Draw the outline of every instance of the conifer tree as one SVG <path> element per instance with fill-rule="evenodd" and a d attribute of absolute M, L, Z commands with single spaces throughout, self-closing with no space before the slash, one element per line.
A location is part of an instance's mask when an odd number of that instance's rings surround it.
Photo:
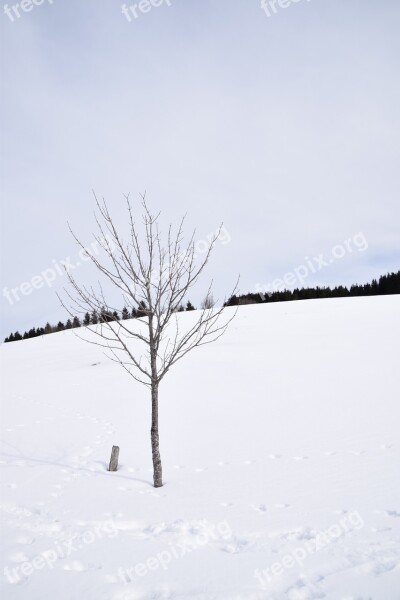
<path fill-rule="evenodd" d="M 147 309 L 146 304 L 142 299 L 139 304 L 139 307 L 137 311 L 136 317 L 138 318 L 145 317 L 148 313 Z"/>

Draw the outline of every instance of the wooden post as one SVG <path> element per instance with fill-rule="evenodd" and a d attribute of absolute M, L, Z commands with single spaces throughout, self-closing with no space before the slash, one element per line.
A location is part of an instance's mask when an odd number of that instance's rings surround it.
<path fill-rule="evenodd" d="M 118 446 L 113 446 L 112 449 L 110 461 L 108 471 L 117 471 L 118 469 L 119 448 Z"/>

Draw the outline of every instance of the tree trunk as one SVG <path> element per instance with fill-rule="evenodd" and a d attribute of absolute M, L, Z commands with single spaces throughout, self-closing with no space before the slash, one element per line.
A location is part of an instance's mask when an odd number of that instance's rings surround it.
<path fill-rule="evenodd" d="M 153 469 L 153 475 L 154 487 L 162 487 L 162 467 L 159 446 L 158 414 L 158 383 L 153 382 L 151 387 L 152 407 L 152 415 L 151 438 L 152 451 Z"/>

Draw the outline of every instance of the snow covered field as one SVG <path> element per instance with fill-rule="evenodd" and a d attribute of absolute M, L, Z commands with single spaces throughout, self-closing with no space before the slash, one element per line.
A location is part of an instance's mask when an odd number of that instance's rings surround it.
<path fill-rule="evenodd" d="M 224 338 L 194 352 L 175 366 L 160 388 L 161 448 L 166 486 L 156 490 L 152 487 L 149 392 L 103 355 L 101 349 L 78 340 L 71 331 L 0 346 L 2 374 L 1 488 L 2 552 L 1 597 L 8 600 L 262 600 L 370 600 L 395 600 L 400 598 L 400 395 L 399 390 L 400 310 L 399 296 L 309 301 L 242 307 Z M 121 447 L 119 472 L 109 474 L 106 469 L 113 443 Z M 183 321 L 194 318 L 188 313 L 178 316 Z"/>

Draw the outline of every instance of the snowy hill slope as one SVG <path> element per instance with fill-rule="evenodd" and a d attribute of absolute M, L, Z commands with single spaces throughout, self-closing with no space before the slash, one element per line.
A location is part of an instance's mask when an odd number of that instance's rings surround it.
<path fill-rule="evenodd" d="M 107 360 L 99 348 L 82 342 L 70 331 L 1 346 L 2 390 L 2 428 L 1 435 L 2 597 L 8 600 L 176 600 L 312 600 L 398 600 L 400 596 L 400 489 L 399 394 L 400 307 L 399 296 L 320 300 L 242 307 L 226 335 L 215 344 L 195 351 L 173 369 L 160 388 L 160 440 L 166 486 L 156 490 L 151 486 L 150 413 L 148 391 L 130 378 L 119 366 Z M 120 471 L 111 474 L 105 471 L 113 443 L 121 446 Z M 194 317 L 188 312 L 179 316 L 184 321 Z"/>

